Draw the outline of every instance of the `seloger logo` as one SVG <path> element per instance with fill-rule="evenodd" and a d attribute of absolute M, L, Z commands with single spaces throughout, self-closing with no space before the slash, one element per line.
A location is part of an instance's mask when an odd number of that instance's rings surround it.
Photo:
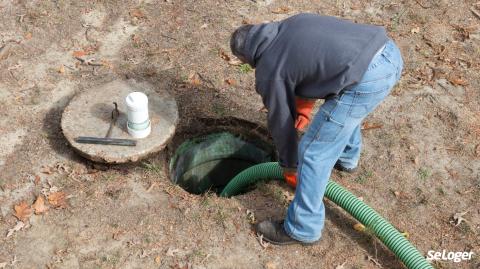
<path fill-rule="evenodd" d="M 473 255 L 474 255 L 474 252 L 470 251 L 471 252 L 448 252 L 445 250 L 441 251 L 443 252 L 439 252 L 432 250 L 431 250 L 427 252 L 427 258 L 425 258 L 429 261 L 439 260 L 448 261 L 452 261 L 456 263 L 463 261 L 467 261 L 471 260 Z"/>

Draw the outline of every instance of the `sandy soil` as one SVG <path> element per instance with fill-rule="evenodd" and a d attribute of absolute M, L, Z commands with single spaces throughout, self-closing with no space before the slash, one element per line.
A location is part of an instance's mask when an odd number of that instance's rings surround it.
<path fill-rule="evenodd" d="M 176 0 L 112 1 L 42 1 L 2 0 L 0 4 L 0 97 L 0 268 L 333 268 L 405 268 L 378 240 L 353 229 L 355 221 L 333 204 L 328 203 L 328 218 L 321 243 L 314 246 L 262 247 L 252 230 L 252 212 L 256 220 L 282 217 L 293 194 L 288 187 L 274 182 L 260 185 L 250 193 L 225 200 L 210 194 L 196 197 L 169 183 L 165 168 L 171 148 L 138 164 L 113 166 L 97 165 L 78 157 L 67 144 L 59 128 L 62 110 L 74 94 L 120 78 L 131 78 L 152 83 L 168 90 L 178 101 L 181 119 L 179 130 L 185 132 L 201 118 L 222 118 L 232 116 L 265 125 L 265 117 L 260 98 L 254 93 L 254 71 L 229 64 L 228 35 L 243 22 L 258 22 L 281 19 L 300 12 L 311 12 L 338 16 L 361 22 L 384 25 L 401 48 L 405 61 L 405 69 L 401 82 L 391 95 L 366 121 L 361 169 L 353 175 L 334 172 L 332 177 L 367 202 L 400 229 L 409 233 L 411 241 L 425 254 L 428 250 L 475 251 L 473 260 L 459 263 L 435 262 L 436 268 L 480 268 L 480 78 L 480 19 L 470 11 L 476 0 L 357 1 L 283 0 L 212 1 Z M 16 232 L 12 230 L 18 223 L 13 207 L 24 201 L 30 206 L 39 196 L 47 200 L 48 211 L 30 216 L 24 211 L 25 226 Z M 83 65 L 75 56 L 94 60 L 102 66 Z M 457 212 L 466 220 L 455 226 L 452 219 Z"/>

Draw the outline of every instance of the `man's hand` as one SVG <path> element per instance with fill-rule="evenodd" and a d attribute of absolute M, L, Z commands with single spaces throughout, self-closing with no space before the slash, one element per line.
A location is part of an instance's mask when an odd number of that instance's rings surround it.
<path fill-rule="evenodd" d="M 292 187 L 296 187 L 297 179 L 297 172 L 295 168 L 283 168 L 283 173 L 285 180 L 288 185 Z"/>
<path fill-rule="evenodd" d="M 295 123 L 295 128 L 300 131 L 304 130 L 306 126 L 308 126 L 311 120 L 311 113 L 315 104 L 315 100 L 307 99 L 305 99 L 297 97 L 296 100 L 296 105 L 297 117 Z"/>

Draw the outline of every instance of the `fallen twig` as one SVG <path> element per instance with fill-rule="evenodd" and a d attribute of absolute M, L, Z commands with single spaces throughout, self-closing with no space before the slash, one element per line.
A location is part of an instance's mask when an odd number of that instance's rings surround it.
<path fill-rule="evenodd" d="M 477 10 L 475 9 L 477 8 L 471 7 L 470 9 L 473 14 L 479 19 L 480 19 L 480 12 Z"/>
<path fill-rule="evenodd" d="M 22 23 L 24 21 L 24 17 L 28 14 L 20 14 L 16 16 L 19 17 L 19 23 Z"/>
<path fill-rule="evenodd" d="M 104 66 L 104 64 L 102 63 L 95 62 L 95 58 L 85 59 L 84 59 L 80 57 L 76 57 L 74 58 L 78 60 L 83 64 L 93 66 Z"/>
<path fill-rule="evenodd" d="M 432 5 L 428 6 L 424 5 L 420 0 L 415 0 L 419 6 L 420 5 L 422 8 L 427 9 L 428 9 L 432 7 Z"/>
<path fill-rule="evenodd" d="M 158 185 L 156 182 L 153 182 L 146 191 L 147 193 L 151 191 L 154 187 Z"/>
<path fill-rule="evenodd" d="M 384 267 L 374 258 L 368 255 L 367 256 L 368 261 L 370 261 L 376 265 L 377 267 L 382 268 Z"/>
<path fill-rule="evenodd" d="M 25 223 L 21 221 L 18 221 L 16 225 L 11 229 L 9 229 L 7 234 L 6 236 L 7 238 L 13 235 L 13 233 L 18 231 L 25 227 Z"/>
<path fill-rule="evenodd" d="M 211 254 L 209 252 L 209 255 L 208 253 L 204 259 L 202 259 L 201 263 L 203 264 L 210 256 L 211 258 Z"/>
<path fill-rule="evenodd" d="M 197 73 L 198 75 L 201 80 L 203 80 L 203 81 L 208 83 L 212 88 L 216 88 L 215 87 L 214 83 L 210 80 L 206 78 L 201 74 L 198 72 Z"/>
<path fill-rule="evenodd" d="M 161 36 L 175 41 L 179 41 L 177 39 L 170 36 L 164 34 L 160 34 Z"/>
<path fill-rule="evenodd" d="M 263 235 L 262 234 L 258 234 L 257 232 L 257 240 L 258 240 L 260 245 L 265 249 L 270 245 L 269 243 L 264 241 L 263 239 Z"/>

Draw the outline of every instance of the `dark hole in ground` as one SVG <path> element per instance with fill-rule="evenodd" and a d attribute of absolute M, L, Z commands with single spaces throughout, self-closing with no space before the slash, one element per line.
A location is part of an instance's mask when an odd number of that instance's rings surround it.
<path fill-rule="evenodd" d="M 220 193 L 230 180 L 236 175 L 247 168 L 260 163 L 272 161 L 275 159 L 275 155 L 274 150 L 267 135 L 269 133 L 265 129 L 257 124 L 234 118 L 228 118 L 226 119 L 201 119 L 200 122 L 209 127 L 201 128 L 201 131 L 195 135 L 192 129 L 188 129 L 191 135 L 184 135 L 183 141 L 176 141 L 176 146 L 174 143 L 174 152 L 170 160 L 169 170 L 171 181 L 183 188 L 190 193 L 199 194 L 209 191 Z"/>

